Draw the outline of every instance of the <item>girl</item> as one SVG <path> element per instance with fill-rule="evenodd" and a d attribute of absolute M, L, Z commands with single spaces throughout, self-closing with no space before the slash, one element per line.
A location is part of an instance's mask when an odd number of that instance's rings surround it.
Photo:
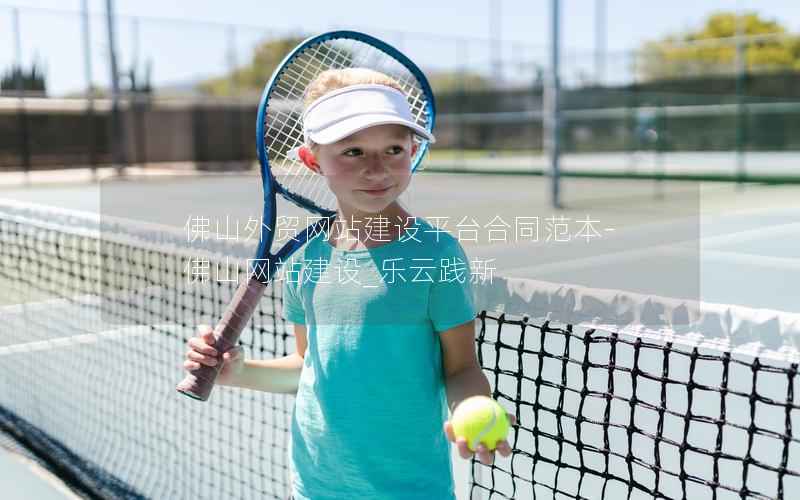
<path fill-rule="evenodd" d="M 306 90 L 305 142 L 298 155 L 307 167 L 322 176 L 338 201 L 337 221 L 329 230 L 314 237 L 287 262 L 283 290 L 283 315 L 294 326 L 296 353 L 276 360 L 244 360 L 240 346 L 224 353 L 216 352 L 210 326 L 201 327 L 198 337 L 190 339 L 185 369 L 224 362 L 217 384 L 273 392 L 296 393 L 292 432 L 293 499 L 455 499 L 449 443 L 456 442 L 461 458 L 473 457 L 464 439 L 455 439 L 447 415 L 459 402 L 473 395 L 490 395 L 490 387 L 477 362 L 474 343 L 474 309 L 470 287 L 470 267 L 458 240 L 408 212 L 397 200 L 411 182 L 411 162 L 417 150 L 416 135 L 434 141 L 433 136 L 415 123 L 401 87 L 385 74 L 356 68 L 323 72 Z M 481 444 L 476 452 L 483 463 L 492 463 L 495 454 Z M 504 456 L 511 454 L 510 444 L 503 440 L 496 448 Z"/>

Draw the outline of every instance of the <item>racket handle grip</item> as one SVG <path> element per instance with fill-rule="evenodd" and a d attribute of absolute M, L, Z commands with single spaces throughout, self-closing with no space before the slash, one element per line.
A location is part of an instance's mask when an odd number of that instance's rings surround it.
<path fill-rule="evenodd" d="M 250 319 L 264 292 L 266 285 L 251 277 L 239 286 L 232 300 L 214 331 L 215 342 L 213 346 L 221 355 L 235 346 L 242 331 Z M 190 372 L 176 387 L 177 391 L 196 400 L 204 401 L 208 399 L 213 388 L 215 380 L 222 366 L 222 362 L 214 366 L 203 366 Z"/>

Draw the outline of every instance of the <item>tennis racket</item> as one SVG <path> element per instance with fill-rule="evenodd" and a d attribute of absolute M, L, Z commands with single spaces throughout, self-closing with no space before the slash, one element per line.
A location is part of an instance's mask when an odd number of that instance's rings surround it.
<path fill-rule="evenodd" d="M 302 117 L 304 92 L 309 83 L 325 70 L 348 68 L 366 68 L 379 71 L 393 78 L 404 90 L 416 123 L 431 132 L 434 126 L 435 106 L 433 95 L 426 77 L 412 61 L 387 43 L 365 34 L 353 31 L 333 31 L 307 39 L 289 53 L 272 75 L 262 94 L 257 117 L 257 148 L 263 186 L 263 220 L 264 228 L 255 257 L 249 267 L 249 278 L 239 286 L 214 332 L 216 350 L 222 354 L 235 346 L 268 284 L 283 263 L 312 236 L 328 229 L 336 214 L 337 204 L 323 177 L 310 170 L 294 154 L 304 141 Z M 276 198 L 277 194 L 311 213 L 320 216 L 319 220 L 293 238 L 275 253 L 271 253 L 276 221 Z M 177 387 L 178 391 L 192 398 L 203 401 L 208 399 L 221 365 L 203 366 L 190 372 Z M 416 170 L 428 148 L 429 141 L 416 138 L 420 145 L 411 163 L 412 172 Z"/>

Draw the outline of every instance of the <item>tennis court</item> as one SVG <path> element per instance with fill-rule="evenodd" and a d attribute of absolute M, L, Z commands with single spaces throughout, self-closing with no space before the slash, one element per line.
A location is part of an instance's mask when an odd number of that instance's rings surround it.
<path fill-rule="evenodd" d="M 514 452 L 487 465 L 452 454 L 457 500 L 669 500 L 788 500 L 800 497 L 800 372 L 800 43 L 795 8 L 771 0 L 687 7 L 607 1 L 515 3 L 493 0 L 480 6 L 409 0 L 408 11 L 424 9 L 426 16 L 399 15 L 389 3 L 325 5 L 308 1 L 300 30 L 289 10 L 259 5 L 198 5 L 191 16 L 161 17 L 171 6 L 146 1 L 57 8 L 16 0 L 0 7 L 0 42 L 11 49 L 0 54 L 0 454 L 0 496 L 4 499 L 285 499 L 290 495 L 294 396 L 218 386 L 204 404 L 178 394 L 187 342 L 200 324 L 216 324 L 230 303 L 266 230 L 259 160 L 267 159 L 276 184 L 287 184 L 296 204 L 278 198 L 274 251 L 319 218 L 307 215 L 336 207 L 338 202 L 297 148 L 339 113 L 309 115 L 308 90 L 323 68 L 377 68 L 406 94 L 388 101 L 426 149 L 431 128 L 437 138 L 400 199 L 409 212 L 456 237 L 469 257 L 476 310 L 475 349 L 495 400 L 517 419 L 507 438 Z M 276 276 L 238 339 L 247 358 L 278 358 L 295 351 L 293 328 L 282 319 L 281 274 Z M 343 20 L 368 34 L 329 35 L 298 45 Z M 358 10 L 363 29 L 337 16 Z M 320 471 L 344 483 L 342 466 Z M 385 192 L 393 187 L 375 184 L 365 192 Z M 424 492 L 407 491 L 406 497 L 427 500 Z M 260 101 L 265 82 L 277 82 Z M 367 105 L 353 96 L 348 109 Z"/>
<path fill-rule="evenodd" d="M 736 497 L 745 484 L 756 498 L 771 498 L 796 486 L 798 467 L 791 452 L 797 445 L 789 426 L 799 415 L 792 388 L 796 380 L 798 311 L 790 289 L 799 267 L 785 244 L 798 233 L 796 189 L 777 186 L 706 186 L 672 183 L 659 203 L 642 180 L 628 185 L 597 180 L 572 186 L 575 217 L 590 203 L 600 208 L 594 215 L 616 229 L 595 241 L 489 241 L 491 226 L 463 234 L 465 248 L 472 259 L 494 259 L 495 274 L 476 288 L 476 299 L 486 313 L 475 336 L 481 362 L 499 401 L 521 421 L 512 436 L 515 454 L 492 467 L 456 460 L 459 492 L 472 498 L 530 498 L 534 492 L 578 498 L 602 490 L 607 497 L 703 497 L 715 488 L 719 498 Z M 10 326 L 2 344 L 4 428 L 39 435 L 39 445 L 68 466 L 77 485 L 119 496 L 199 498 L 208 486 L 240 498 L 284 497 L 290 480 L 286 457 L 292 397 L 221 389 L 203 406 L 174 394 L 185 342 L 197 323 L 214 323 L 231 296 L 238 264 L 251 257 L 252 242 L 232 229 L 258 214 L 258 183 L 252 174 L 111 180 L 95 184 L 5 186 L 2 206 L 3 322 Z M 522 178 L 509 190 L 508 176 L 420 174 L 406 198 L 428 219 L 470 216 L 483 224 L 451 226 L 449 231 L 474 230 L 496 217 L 549 214 L 542 177 Z M 280 298 L 271 287 L 243 340 L 248 356 L 273 357 L 293 351 L 293 338 L 280 318 Z M 198 258 L 222 265 L 205 283 L 187 275 L 187 262 Z M 189 231 L 186 222 L 200 216 L 225 224 L 202 234 Z M 192 426 L 211 426 L 213 434 L 201 443 L 191 438 Z M 718 284 L 725 275 L 735 273 L 748 287 Z M 474 188 L 486 193 L 464 210 Z M 682 268 L 664 260 L 666 256 L 689 261 Z M 44 206 L 46 199 L 59 199 L 62 207 Z M 233 205 L 210 200 L 253 200 Z M 625 203 L 608 202 L 611 191 Z M 447 201 L 436 194 L 453 192 Z"/>

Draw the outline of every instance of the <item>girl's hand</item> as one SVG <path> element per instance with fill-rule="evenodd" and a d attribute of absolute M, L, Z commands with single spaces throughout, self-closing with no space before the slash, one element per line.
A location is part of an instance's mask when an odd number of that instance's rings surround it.
<path fill-rule="evenodd" d="M 495 450 L 489 450 L 483 443 L 479 443 L 475 452 L 469 449 L 466 438 L 457 438 L 454 433 L 451 422 L 449 420 L 444 423 L 444 429 L 447 436 L 450 441 L 456 444 L 458 448 L 459 454 L 463 459 L 471 459 L 477 453 L 480 462 L 486 465 L 490 465 L 494 462 L 495 452 L 499 452 L 504 457 L 509 457 L 512 453 L 512 448 L 507 440 L 499 441 Z M 516 417 L 507 413 L 510 425 L 513 426 L 516 424 Z"/>
<path fill-rule="evenodd" d="M 184 368 L 188 371 L 196 370 L 202 366 L 215 366 L 221 361 L 223 364 L 216 380 L 216 384 L 229 385 L 244 369 L 244 357 L 241 346 L 237 346 L 224 353 L 221 360 L 218 351 L 213 346 L 215 342 L 212 328 L 207 325 L 198 325 L 198 336 L 190 338 L 187 343 L 189 349 L 186 354 L 186 359 L 183 364 Z"/>

